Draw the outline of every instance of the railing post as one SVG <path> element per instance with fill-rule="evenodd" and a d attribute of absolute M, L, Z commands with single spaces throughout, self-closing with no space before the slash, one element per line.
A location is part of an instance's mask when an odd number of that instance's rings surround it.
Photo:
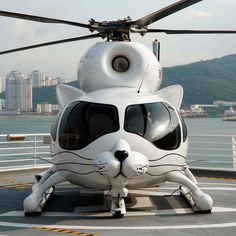
<path fill-rule="evenodd" d="M 34 137 L 34 167 L 36 167 L 36 163 L 37 151 L 37 144 L 36 143 L 37 139 L 35 134 Z"/>

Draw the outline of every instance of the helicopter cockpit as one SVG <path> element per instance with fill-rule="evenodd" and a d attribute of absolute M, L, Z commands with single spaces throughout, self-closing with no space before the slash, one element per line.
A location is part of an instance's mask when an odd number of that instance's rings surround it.
<path fill-rule="evenodd" d="M 147 103 L 130 105 L 126 107 L 125 114 L 124 124 L 120 124 L 118 108 L 113 105 L 88 102 L 84 101 L 76 101 L 67 107 L 61 119 L 59 131 L 59 143 L 62 148 L 68 150 L 78 150 L 85 147 L 101 136 L 111 133 L 119 131 L 122 126 L 126 132 L 139 135 L 150 142 L 158 148 L 165 150 L 173 150 L 178 148 L 181 143 L 181 126 L 177 114 L 173 108 L 166 103 L 162 102 Z M 183 129 L 185 128 L 183 121 L 181 121 Z M 185 134 L 184 139 L 188 136 Z"/>

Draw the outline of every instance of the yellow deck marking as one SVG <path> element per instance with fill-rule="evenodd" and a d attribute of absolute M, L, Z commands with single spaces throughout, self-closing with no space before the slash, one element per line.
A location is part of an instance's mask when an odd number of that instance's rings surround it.
<path fill-rule="evenodd" d="M 16 180 L 8 179 L 0 179 L 0 182 L 7 183 L 16 183 Z"/>
<path fill-rule="evenodd" d="M 64 233 L 73 235 L 86 236 L 98 236 L 100 235 L 94 234 L 92 234 L 81 232 L 71 230 L 59 228 L 41 227 L 35 227 L 35 229 L 40 230 L 48 231 L 53 232 Z"/>
<path fill-rule="evenodd" d="M 197 176 L 197 178 L 211 179 L 214 180 L 222 180 L 227 181 L 225 180 L 232 181 L 236 181 L 236 178 L 229 178 L 217 177 L 203 176 Z"/>
<path fill-rule="evenodd" d="M 9 189 L 7 188 L 12 189 L 26 189 L 32 187 L 32 184 L 16 184 L 14 185 L 6 185 L 0 186 L 0 188 L 6 188 Z"/>

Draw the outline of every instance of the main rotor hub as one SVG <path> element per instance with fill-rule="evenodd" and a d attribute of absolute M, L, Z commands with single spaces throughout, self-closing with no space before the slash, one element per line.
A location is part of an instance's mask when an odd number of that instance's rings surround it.
<path fill-rule="evenodd" d="M 130 26 L 127 26 L 127 22 L 131 22 L 131 18 L 129 16 L 122 20 L 112 21 L 105 21 L 99 22 L 93 19 L 90 19 L 89 21 L 91 28 L 91 32 L 96 31 L 98 31 L 100 34 L 102 38 L 107 38 L 107 41 L 130 41 Z"/>

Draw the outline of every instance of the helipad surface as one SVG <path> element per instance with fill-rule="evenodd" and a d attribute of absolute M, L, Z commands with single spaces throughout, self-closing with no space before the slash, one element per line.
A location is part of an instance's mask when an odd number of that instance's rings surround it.
<path fill-rule="evenodd" d="M 180 196 L 177 185 L 168 183 L 155 188 L 143 189 L 131 191 L 126 201 L 127 213 L 123 219 L 113 219 L 109 210 L 110 200 L 107 196 L 107 192 L 88 190 L 66 183 L 57 186 L 54 194 L 45 208 L 44 213 L 40 216 L 31 216 L 25 217 L 23 210 L 22 203 L 24 199 L 31 191 L 31 186 L 34 181 L 34 174 L 40 171 L 21 171 L 23 172 L 0 173 L 0 235 L 78 235 L 164 235 L 236 235 L 236 180 L 232 179 L 218 179 L 202 177 L 198 179 L 202 190 L 211 195 L 214 201 L 214 207 L 211 214 L 194 214 L 188 203 Z"/>

